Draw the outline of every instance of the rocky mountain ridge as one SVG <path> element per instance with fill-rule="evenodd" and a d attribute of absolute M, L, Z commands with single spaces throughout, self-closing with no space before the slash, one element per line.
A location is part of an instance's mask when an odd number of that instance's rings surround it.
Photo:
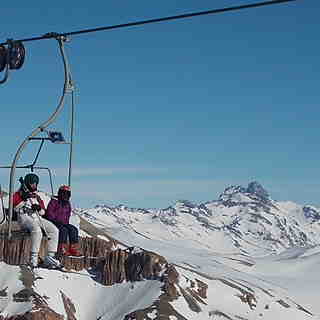
<path fill-rule="evenodd" d="M 290 202 L 283 202 L 272 200 L 262 185 L 255 181 L 250 183 L 248 187 L 238 186 L 228 186 L 216 200 L 199 204 L 186 200 L 179 200 L 175 204 L 164 209 L 139 209 L 129 208 L 123 205 L 112 207 L 104 205 L 99 205 L 90 210 L 80 209 L 79 214 L 85 215 L 91 220 L 100 219 L 129 228 L 134 228 L 144 234 L 143 224 L 151 224 L 163 230 L 165 234 L 170 234 L 170 237 L 183 238 L 188 238 L 214 248 L 214 242 L 219 238 L 223 238 L 225 242 L 224 246 L 227 251 L 258 255 L 280 252 L 293 246 L 312 246 L 320 243 L 320 210 L 310 206 L 303 206 Z"/>

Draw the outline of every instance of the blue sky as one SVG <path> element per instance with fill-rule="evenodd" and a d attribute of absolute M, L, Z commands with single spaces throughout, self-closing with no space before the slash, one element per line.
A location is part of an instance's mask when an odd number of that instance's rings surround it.
<path fill-rule="evenodd" d="M 198 202 L 215 199 L 230 184 L 246 185 L 254 179 L 262 183 L 274 199 L 316 204 L 320 204 L 319 141 L 320 96 L 319 92 L 320 48 L 318 41 L 320 3 L 310 0 L 298 0 L 292 3 L 177 21 L 76 36 L 66 45 L 76 86 L 76 126 L 73 185 L 73 200 L 75 205 L 89 207 L 98 203 L 121 204 L 136 207 L 167 207 L 180 198 Z M 66 32 L 139 20 L 254 2 L 250 1 L 120 1 L 92 1 L 83 4 L 73 1 L 62 1 L 19 4 L 19 9 L 15 4 L 3 3 L 1 10 L 1 41 L 11 38 L 17 39 L 41 35 L 51 31 Z M 0 87 L 2 100 L 0 132 L 1 136 L 0 161 L 3 165 L 10 164 L 21 141 L 55 109 L 61 90 L 63 78 L 62 67 L 55 39 L 25 43 L 27 55 L 23 68 L 12 72 L 9 81 Z M 40 156 L 39 164 L 51 167 L 55 173 L 55 186 L 67 182 L 67 147 L 47 144 Z M 52 128 L 60 129 L 67 135 L 69 104 Z M 29 163 L 38 147 L 33 143 L 23 154 L 20 163 Z M 1 170 L 0 175 L 1 183 L 6 187 L 8 183 L 8 172 Z M 48 178 L 41 174 L 41 189 L 48 189 Z M 18 171 L 17 178 L 25 172 Z"/>

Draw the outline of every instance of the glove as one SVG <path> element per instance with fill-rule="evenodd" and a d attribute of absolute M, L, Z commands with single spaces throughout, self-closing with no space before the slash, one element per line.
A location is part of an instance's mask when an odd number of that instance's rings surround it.
<path fill-rule="evenodd" d="M 31 194 L 28 192 L 22 192 L 21 194 L 21 198 L 24 202 L 25 201 L 30 198 L 31 198 Z"/>
<path fill-rule="evenodd" d="M 40 212 L 42 208 L 41 207 L 39 204 L 32 204 L 31 209 L 33 211 L 35 211 Z"/>

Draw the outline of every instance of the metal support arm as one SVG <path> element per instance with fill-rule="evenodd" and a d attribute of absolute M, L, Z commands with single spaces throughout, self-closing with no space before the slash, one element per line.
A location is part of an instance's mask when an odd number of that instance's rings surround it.
<path fill-rule="evenodd" d="M 18 161 L 22 152 L 27 145 L 30 141 L 30 139 L 34 137 L 48 127 L 56 118 L 63 108 L 66 94 L 69 88 L 70 78 L 70 70 L 69 65 L 65 51 L 64 47 L 64 43 L 66 39 L 64 36 L 57 35 L 56 38 L 59 44 L 60 53 L 63 61 L 64 71 L 64 85 L 62 95 L 59 102 L 57 107 L 53 113 L 49 118 L 49 119 L 36 128 L 30 135 L 26 137 L 19 147 L 14 157 L 11 167 L 10 173 L 9 194 L 9 217 L 8 238 L 11 239 L 11 224 L 13 212 L 13 195 L 14 191 L 15 171 Z"/>

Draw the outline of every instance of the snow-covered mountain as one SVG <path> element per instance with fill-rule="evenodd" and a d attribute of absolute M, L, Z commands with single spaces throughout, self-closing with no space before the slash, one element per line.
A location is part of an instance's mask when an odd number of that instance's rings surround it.
<path fill-rule="evenodd" d="M 217 200 L 199 204 L 195 204 L 186 200 L 177 201 L 174 205 L 164 209 L 134 209 L 122 205 L 115 207 L 104 205 L 99 205 L 89 210 L 79 210 L 80 214 L 84 215 L 91 221 L 99 221 L 104 224 L 130 230 L 152 238 L 188 242 L 193 246 L 206 248 L 225 253 L 240 253 L 260 256 L 272 253 L 279 253 L 286 249 L 297 246 L 305 247 L 320 244 L 320 210 L 310 206 L 302 206 L 289 201 L 283 202 L 271 200 L 265 189 L 257 182 L 250 182 L 247 188 L 240 186 L 231 186 L 225 189 Z"/>
<path fill-rule="evenodd" d="M 130 282 L 123 279 L 111 286 L 100 284 L 92 269 L 66 274 L 58 271 L 38 270 L 39 279 L 32 283 L 21 266 L 10 266 L 0 261 L 0 320 L 7 319 L 13 320 L 19 314 L 28 314 L 28 319 L 41 309 L 49 319 L 96 320 L 148 320 L 152 319 L 183 320 L 225 319 L 229 320 L 284 319 L 296 320 L 320 319 L 318 284 L 320 280 L 319 266 L 320 260 L 320 210 L 311 206 L 303 206 L 290 202 L 280 202 L 271 199 L 267 191 L 258 182 L 251 182 L 248 187 L 232 186 L 225 189 L 217 200 L 199 204 L 184 200 L 177 201 L 174 205 L 163 209 L 145 209 L 129 208 L 123 205 L 115 206 L 99 205 L 90 209 L 76 209 L 74 220 L 82 226 L 81 236 L 92 237 L 91 227 L 100 239 L 117 239 L 118 245 L 112 250 L 133 247 L 133 252 L 153 252 L 167 261 L 162 265 L 162 277 L 153 279 L 146 278 L 142 281 Z M 165 276 L 169 267 L 174 270 L 169 277 Z M 114 260 L 115 265 L 123 268 L 119 260 Z M 32 299 L 26 299 L 26 287 Z M 163 276 L 167 279 L 164 283 Z"/>

